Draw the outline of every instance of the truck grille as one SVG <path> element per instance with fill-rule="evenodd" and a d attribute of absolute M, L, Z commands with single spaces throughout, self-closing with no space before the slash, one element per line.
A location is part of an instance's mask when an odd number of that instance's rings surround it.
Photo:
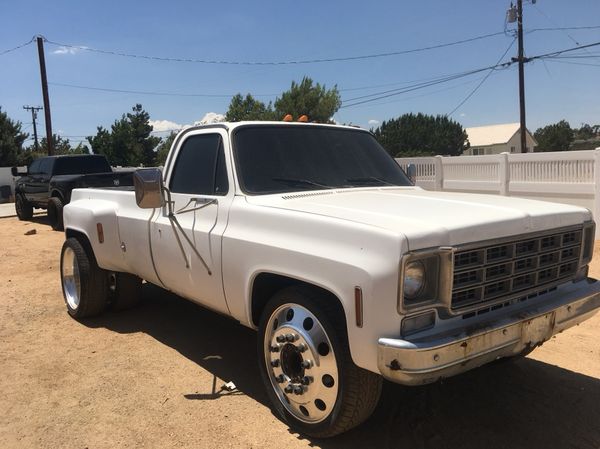
<path fill-rule="evenodd" d="M 578 269 L 581 252 L 583 229 L 574 229 L 533 237 L 522 236 L 517 240 L 461 250 L 459 247 L 454 256 L 454 268 L 452 298 L 452 309 L 455 310 L 500 301 L 510 296 L 528 294 L 574 278 Z"/>

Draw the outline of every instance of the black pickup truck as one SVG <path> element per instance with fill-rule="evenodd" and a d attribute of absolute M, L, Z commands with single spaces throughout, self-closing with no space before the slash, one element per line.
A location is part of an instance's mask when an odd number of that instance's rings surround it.
<path fill-rule="evenodd" d="M 24 173 L 16 167 L 11 168 L 13 176 L 22 176 L 16 181 L 15 194 L 15 207 L 17 215 L 20 220 L 32 219 L 33 207 L 47 209 L 50 222 L 54 230 L 62 230 L 63 226 L 62 209 L 70 200 L 72 190 L 76 188 L 94 187 L 127 186 L 133 185 L 132 170 L 114 172 L 105 157 L 101 155 L 63 155 L 43 157 L 34 160 Z"/>

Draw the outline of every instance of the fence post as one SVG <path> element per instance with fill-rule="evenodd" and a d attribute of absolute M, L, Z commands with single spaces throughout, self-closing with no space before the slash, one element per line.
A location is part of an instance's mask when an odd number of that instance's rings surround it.
<path fill-rule="evenodd" d="M 593 216 L 594 220 L 597 221 L 600 219 L 600 150 L 596 149 L 594 152 L 594 183 Z M 599 230 L 597 228 L 597 235 L 599 234 Z"/>
<path fill-rule="evenodd" d="M 499 155 L 499 167 L 500 195 L 508 196 L 509 191 L 509 186 L 510 178 L 508 158 L 508 152 L 504 152 Z"/>
<path fill-rule="evenodd" d="M 443 190 L 443 171 L 442 156 L 436 155 L 434 158 L 435 177 L 434 182 L 434 190 L 439 191 Z"/>

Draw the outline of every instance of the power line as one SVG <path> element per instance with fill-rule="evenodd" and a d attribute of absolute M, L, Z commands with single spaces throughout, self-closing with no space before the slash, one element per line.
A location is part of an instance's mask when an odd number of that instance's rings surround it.
<path fill-rule="evenodd" d="M 533 2 L 534 9 L 539 13 L 545 17 L 549 22 L 557 26 L 559 26 L 554 20 L 553 20 L 543 11 L 534 3 Z M 566 36 L 578 46 L 580 46 L 580 44 L 572 35 L 567 32 L 568 28 L 560 27 L 556 29 L 563 31 Z M 589 53 L 588 50 L 585 50 L 586 53 Z"/>
<path fill-rule="evenodd" d="M 403 93 L 406 91 L 411 91 L 415 89 L 413 88 L 427 87 L 443 82 L 450 81 L 483 71 L 487 70 L 487 68 L 479 69 L 443 75 L 436 77 L 417 80 L 413 81 L 413 84 L 400 88 L 386 90 L 342 100 L 346 103 L 358 100 L 394 93 Z M 402 84 L 408 84 L 407 82 Z"/>
<path fill-rule="evenodd" d="M 495 68 L 491 68 L 488 72 L 472 91 L 449 113 L 445 115 L 450 116 L 470 99 L 476 92 L 485 82 L 490 76 L 494 72 Z M 516 39 L 513 39 L 511 43 L 497 61 L 496 65 L 500 64 L 500 63 L 510 50 L 513 46 Z"/>
<path fill-rule="evenodd" d="M 600 54 L 594 53 L 589 53 L 591 54 L 581 55 L 571 55 L 561 56 L 551 57 L 554 59 L 595 59 L 600 56 Z"/>
<path fill-rule="evenodd" d="M 556 31 L 583 30 L 587 30 L 600 29 L 600 25 L 586 26 L 562 27 L 558 26 L 559 25 L 553 21 L 536 6 L 536 9 L 548 19 L 552 23 L 556 25 L 556 27 L 538 28 L 530 29 L 526 29 L 524 33 L 529 33 L 541 31 Z"/>
<path fill-rule="evenodd" d="M 593 47 L 600 45 L 600 42 L 593 43 L 570 48 L 535 56 L 529 58 L 528 57 L 526 63 L 532 60 L 551 57 L 558 56 L 562 54 L 574 51 L 581 50 Z"/>
<path fill-rule="evenodd" d="M 542 61 L 545 61 L 566 64 L 574 65 L 589 66 L 596 67 L 600 67 L 600 64 L 587 63 L 570 61 L 565 61 L 561 60 L 558 58 L 544 58 L 546 59 L 542 59 Z"/>
<path fill-rule="evenodd" d="M 506 62 L 501 62 L 491 66 L 460 73 L 439 78 L 429 82 L 418 83 L 414 85 L 405 88 L 386 91 L 345 100 L 340 109 L 356 106 L 399 95 L 409 92 L 448 82 L 457 79 L 486 71 L 491 72 L 500 68 L 504 69 L 509 67 L 517 61 L 508 61 Z M 524 62 L 529 62 L 538 59 L 549 58 L 570 52 L 600 45 L 600 41 L 582 46 L 560 50 L 544 54 L 526 58 Z M 514 41 L 510 44 L 513 45 Z"/>
<path fill-rule="evenodd" d="M 5 50 L 4 50 L 0 52 L 0 56 L 13 52 L 19 49 L 31 44 L 35 40 L 35 36 L 28 41 L 15 47 Z"/>
<path fill-rule="evenodd" d="M 432 90 L 421 94 L 404 97 L 399 99 L 395 99 L 370 103 L 364 107 L 371 107 L 407 101 L 413 99 L 419 98 L 432 95 L 461 87 L 465 85 L 472 84 L 481 80 L 484 77 L 479 77 L 472 80 L 465 81 L 444 88 Z"/>
<path fill-rule="evenodd" d="M 50 82 L 48 84 L 57 86 L 80 89 L 98 91 L 117 93 L 126 93 L 143 95 L 166 96 L 191 97 L 202 97 L 225 98 L 230 98 L 237 94 L 216 94 L 194 93 L 159 92 L 153 91 L 142 91 L 122 89 L 118 89 L 99 87 L 78 85 L 63 83 Z M 253 97 L 271 97 L 277 94 L 258 94 Z"/>
<path fill-rule="evenodd" d="M 360 100 L 360 98 L 370 97 L 374 95 L 379 95 L 372 98 L 367 98 L 363 100 L 348 104 L 342 104 L 341 108 L 351 107 L 395 96 L 447 82 L 482 72 L 502 67 L 509 67 L 513 62 L 507 62 L 479 69 L 469 71 L 428 82 L 415 84 L 406 88 L 385 92 L 381 92 L 376 94 L 372 94 L 368 96 L 358 97 L 345 101 L 350 102 L 356 100 Z"/>
<path fill-rule="evenodd" d="M 273 61 L 247 61 L 215 60 L 188 58 L 164 57 L 129 53 L 116 50 L 106 50 L 83 46 L 61 43 L 44 39 L 48 44 L 68 48 L 85 51 L 113 55 L 124 57 L 152 60 L 171 62 L 194 63 L 220 65 L 293 65 L 348 61 L 370 59 L 408 54 L 448 47 L 467 43 L 489 38 L 504 34 L 504 32 L 496 32 L 473 37 L 445 43 L 411 49 L 371 54 L 343 57 L 301 60 Z"/>

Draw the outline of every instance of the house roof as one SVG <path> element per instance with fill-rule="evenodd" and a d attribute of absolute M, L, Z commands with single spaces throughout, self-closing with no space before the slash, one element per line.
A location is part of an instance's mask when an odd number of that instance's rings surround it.
<path fill-rule="evenodd" d="M 520 123 L 510 123 L 508 124 L 503 124 L 466 128 L 466 130 L 471 147 L 484 146 L 507 143 L 520 129 Z"/>

